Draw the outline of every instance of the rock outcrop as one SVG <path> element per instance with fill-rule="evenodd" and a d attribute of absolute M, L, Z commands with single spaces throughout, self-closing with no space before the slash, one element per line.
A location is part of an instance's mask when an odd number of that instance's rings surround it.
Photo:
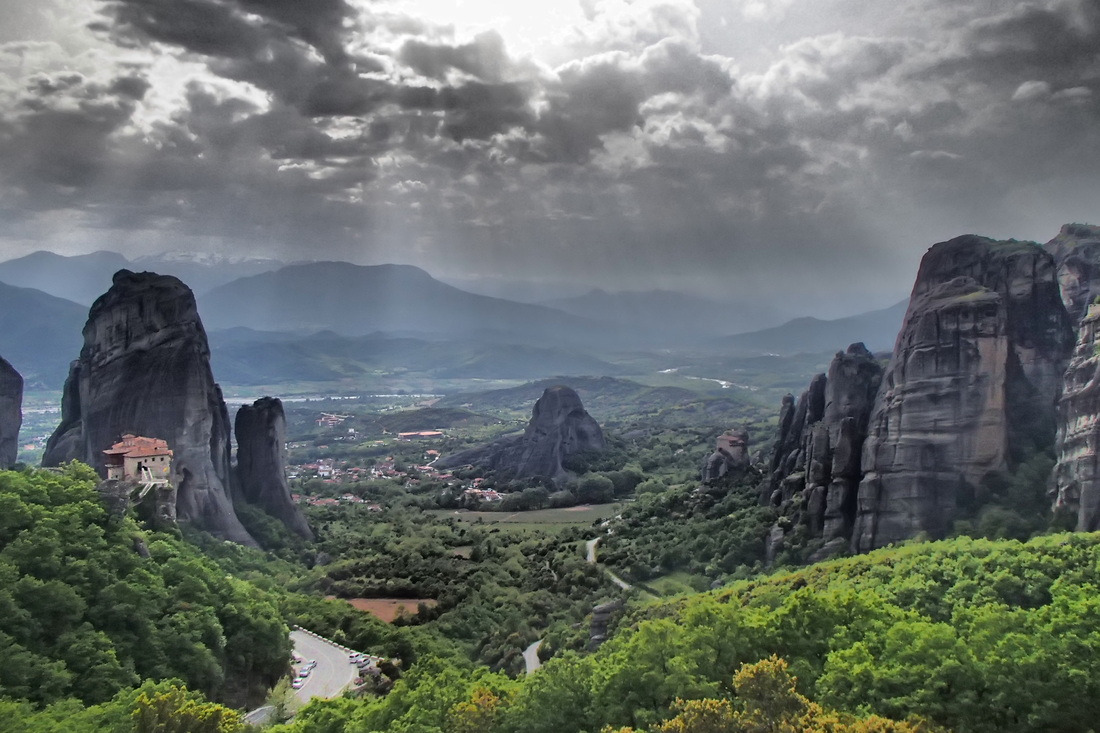
<path fill-rule="evenodd" d="M 1044 246 L 1054 257 L 1057 267 L 1057 275 L 1062 299 L 1073 324 L 1079 323 L 1086 316 L 1086 309 L 1100 294 L 1100 227 L 1086 224 L 1065 224 L 1058 235 Z"/>
<path fill-rule="evenodd" d="M 5 359 L 0 358 L 0 470 L 12 467 L 16 461 L 18 452 L 18 435 L 22 421 L 23 378 Z"/>
<path fill-rule="evenodd" d="M 964 236 L 932 246 L 922 261 L 901 333 L 877 396 L 861 458 L 863 472 L 851 548 L 862 552 L 923 533 L 933 537 L 945 535 L 964 508 L 981 502 L 986 481 L 1040 450 L 1049 449 L 1054 435 L 1055 406 L 1074 336 L 1060 296 L 1053 257 L 1037 244 L 1017 241 L 999 242 L 976 236 Z"/>
<path fill-rule="evenodd" d="M 811 537 L 823 537 L 835 550 L 846 545 L 855 518 L 856 492 L 862 474 L 860 456 L 873 404 L 883 373 L 881 365 L 862 343 L 856 343 L 834 356 L 827 374 L 817 374 L 796 404 L 791 394 L 784 397 L 769 479 L 761 497 L 763 502 L 786 508 L 787 521 L 806 526 Z M 781 544 L 783 528 L 778 524 L 768 539 L 773 555 Z"/>
<path fill-rule="evenodd" d="M 1055 493 L 1055 508 L 1072 513 L 1077 516 L 1077 531 L 1095 531 L 1100 528 L 1100 357 L 1098 353 L 1100 333 L 1100 306 L 1091 306 L 1080 325 L 1076 347 L 1064 377 L 1064 392 L 1059 404 L 1059 416 L 1056 452 L 1057 461 L 1053 473 L 1052 481 Z"/>
<path fill-rule="evenodd" d="M 77 360 L 72 364 L 63 395 L 61 423 L 48 442 L 42 465 L 48 466 L 75 459 L 87 462 L 103 474 L 103 451 L 126 432 L 165 439 L 174 452 L 177 517 L 225 539 L 255 546 L 254 541 L 236 517 L 229 493 L 230 467 L 230 438 L 228 413 L 222 395 L 212 376 L 207 339 L 191 290 L 175 277 L 121 270 L 114 277 L 112 287 L 92 305 L 83 333 L 84 345 Z"/>
<path fill-rule="evenodd" d="M 522 435 L 508 436 L 481 447 L 461 452 L 440 460 L 437 465 L 441 467 L 454 467 L 468 464 L 516 477 L 544 477 L 554 479 L 565 476 L 564 459 L 581 452 L 605 450 L 606 443 L 600 426 L 585 410 L 579 397 L 573 389 L 564 385 L 547 388 L 535 404 L 531 419 Z"/>
<path fill-rule="evenodd" d="M 712 484 L 729 475 L 735 476 L 744 472 L 750 464 L 750 458 L 748 452 L 748 431 L 741 429 L 726 432 L 718 437 L 716 443 L 716 449 L 705 461 L 701 472 L 703 483 Z"/>
<path fill-rule="evenodd" d="M 309 540 L 313 540 L 313 533 L 298 507 L 292 500 L 286 474 L 286 419 L 281 400 L 265 396 L 251 404 L 240 407 L 236 415 L 234 429 L 237 446 L 237 478 L 242 498 L 283 522 L 289 529 Z"/>
<path fill-rule="evenodd" d="M 609 629 L 613 617 L 623 609 L 625 603 L 621 598 L 603 603 L 593 608 L 590 621 L 589 639 L 586 649 L 591 652 L 598 649 L 609 637 Z"/>

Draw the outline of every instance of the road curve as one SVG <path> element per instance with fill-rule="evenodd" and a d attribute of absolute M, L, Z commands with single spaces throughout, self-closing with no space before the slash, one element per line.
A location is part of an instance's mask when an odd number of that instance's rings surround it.
<path fill-rule="evenodd" d="M 595 538 L 586 542 L 586 559 L 588 563 L 596 564 L 596 548 L 601 538 Z M 603 570 L 612 582 L 622 590 L 629 590 L 632 586 L 628 583 L 604 567 Z"/>
<path fill-rule="evenodd" d="M 544 641 L 540 639 L 530 645 L 524 650 L 523 654 L 526 670 L 526 674 L 530 674 L 536 670 L 542 665 L 538 655 L 539 648 Z"/>
<path fill-rule="evenodd" d="M 316 660 L 317 665 L 304 681 L 302 687 L 294 691 L 296 698 L 303 704 L 315 697 L 330 698 L 338 696 L 353 683 L 357 672 L 356 668 L 349 660 L 348 651 L 337 645 L 296 628 L 290 635 L 296 653 L 305 660 Z"/>

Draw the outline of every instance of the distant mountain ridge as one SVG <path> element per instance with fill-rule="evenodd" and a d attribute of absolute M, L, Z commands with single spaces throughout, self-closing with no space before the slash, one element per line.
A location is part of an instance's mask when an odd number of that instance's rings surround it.
<path fill-rule="evenodd" d="M 16 287 L 0 282 L 0 355 L 11 363 L 24 378 L 26 389 L 60 389 L 68 373 L 68 365 L 83 343 L 82 330 L 87 317 L 87 309 L 79 304 L 53 296 L 32 288 Z"/>
<path fill-rule="evenodd" d="M 892 350 L 908 305 L 907 299 L 890 307 L 833 320 L 823 320 L 812 317 L 797 318 L 775 327 L 726 337 L 718 341 L 722 347 L 741 352 L 785 355 L 842 350 L 852 343 L 861 342 L 872 351 Z"/>
<path fill-rule="evenodd" d="M 270 384 L 294 381 L 330 381 L 353 378 L 368 378 L 376 372 L 416 373 L 432 379 L 532 379 L 559 374 L 616 375 L 624 373 L 620 367 L 585 354 L 556 348 L 462 340 L 424 340 L 377 333 L 359 337 L 344 336 L 328 331 L 305 336 L 281 332 L 259 332 L 241 328 L 209 333 L 214 372 L 220 382 L 237 385 Z"/>
<path fill-rule="evenodd" d="M 686 293 L 662 290 L 609 292 L 598 288 L 579 296 L 540 301 L 543 304 L 574 315 L 607 321 L 645 331 L 657 331 L 675 339 L 697 338 L 701 334 L 718 333 L 722 334 L 772 323 L 779 323 L 783 317 L 777 310 L 763 307 L 758 302 L 751 305 L 722 301 Z"/>
<path fill-rule="evenodd" d="M 282 261 L 256 258 L 228 258 L 216 255 L 198 255 L 190 253 L 168 253 L 141 257 L 131 260 L 116 252 L 100 251 L 82 255 L 65 256 L 46 251 L 38 251 L 28 255 L 0 263 L 0 282 L 34 289 L 87 306 L 110 288 L 114 273 L 122 269 L 137 271 L 149 271 L 176 276 L 198 294 L 234 279 L 283 266 Z"/>
<path fill-rule="evenodd" d="M 245 327 L 260 331 L 332 331 L 344 336 L 362 336 L 379 331 L 436 334 L 453 339 L 467 338 L 537 345 L 584 344 L 602 343 L 617 336 L 613 328 L 549 308 L 472 294 L 436 280 L 427 271 L 408 265 L 355 265 L 343 262 L 317 262 L 290 266 L 244 278 L 219 286 L 199 298 L 204 318 L 211 328 Z"/>

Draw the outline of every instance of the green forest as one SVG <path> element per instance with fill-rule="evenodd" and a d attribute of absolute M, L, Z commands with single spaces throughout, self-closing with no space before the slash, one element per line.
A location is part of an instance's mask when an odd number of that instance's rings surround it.
<path fill-rule="evenodd" d="M 0 570 L 4 575 L 0 624 L 3 731 L 246 730 L 237 711 L 277 681 L 288 669 L 288 624 L 301 624 L 349 644 L 395 656 L 403 668 L 388 694 L 310 703 L 281 731 L 480 731 L 565 733 L 587 731 L 1085 731 L 1093 728 L 1100 697 L 1100 537 L 1093 534 L 1057 534 L 1021 541 L 966 538 L 911 544 L 740 580 L 714 591 L 662 599 L 634 590 L 610 640 L 593 653 L 584 651 L 575 628 L 592 604 L 615 593 L 579 553 L 579 539 L 568 532 L 526 539 L 484 527 L 439 523 L 416 531 L 400 513 L 375 524 L 370 538 L 348 517 L 317 518 L 329 547 L 358 557 L 311 570 L 233 545 L 206 556 L 193 544 L 143 527 L 132 517 L 111 517 L 97 499 L 94 473 L 76 463 L 60 472 L 33 470 L 0 473 Z M 424 585 L 407 590 L 442 599 L 437 609 L 414 625 L 387 625 L 342 603 L 322 600 L 313 588 L 392 581 L 400 574 Z M 543 669 L 524 677 L 504 649 L 558 623 Z M 446 551 L 462 546 L 472 549 L 470 560 Z"/>

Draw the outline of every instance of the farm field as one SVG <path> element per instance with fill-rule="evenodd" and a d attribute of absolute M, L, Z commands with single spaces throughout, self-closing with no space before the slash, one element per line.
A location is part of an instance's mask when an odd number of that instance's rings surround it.
<path fill-rule="evenodd" d="M 414 616 L 418 611 L 419 603 L 432 608 L 439 602 L 434 599 L 380 598 L 352 598 L 344 600 L 358 610 L 368 613 L 387 623 L 391 623 L 401 615 Z M 336 596 L 327 596 L 331 600 L 335 600 Z"/>
<path fill-rule="evenodd" d="M 425 511 L 441 519 L 452 518 L 462 522 L 507 525 L 507 529 L 525 531 L 554 531 L 568 527 L 591 524 L 595 521 L 612 517 L 621 512 L 624 504 L 617 502 L 612 504 L 594 505 L 582 505 L 568 508 L 548 509 L 509 513 L 443 509 Z"/>

